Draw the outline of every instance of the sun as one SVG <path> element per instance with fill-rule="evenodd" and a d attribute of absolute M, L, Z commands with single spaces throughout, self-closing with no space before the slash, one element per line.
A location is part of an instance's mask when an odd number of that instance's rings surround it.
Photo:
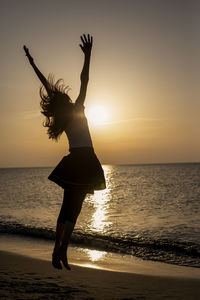
<path fill-rule="evenodd" d="M 104 106 L 99 105 L 95 105 L 88 108 L 88 111 L 87 116 L 90 123 L 94 125 L 101 125 L 105 124 L 108 120 L 108 111 L 106 107 Z"/>

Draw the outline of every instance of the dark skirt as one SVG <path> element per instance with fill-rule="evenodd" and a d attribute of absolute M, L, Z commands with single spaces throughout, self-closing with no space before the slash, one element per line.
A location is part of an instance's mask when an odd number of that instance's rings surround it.
<path fill-rule="evenodd" d="M 71 148 L 69 155 L 63 157 L 62 159 L 48 177 L 48 179 L 54 182 L 64 189 L 70 188 L 81 189 L 88 193 L 93 194 L 95 190 L 102 190 L 106 188 L 104 173 L 101 165 L 92 147 L 81 147 L 79 148 Z"/>

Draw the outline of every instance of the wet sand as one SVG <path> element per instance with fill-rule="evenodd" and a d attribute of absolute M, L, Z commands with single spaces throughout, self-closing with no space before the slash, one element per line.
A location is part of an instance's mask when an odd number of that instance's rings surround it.
<path fill-rule="evenodd" d="M 61 271 L 54 269 L 49 261 L 41 260 L 4 251 L 0 251 L 0 298 L 5 299 L 89 299 L 164 299 L 200 299 L 200 279 L 146 275 L 116 272 L 77 266 L 75 265 L 72 266 L 72 271 L 61 270 Z"/>

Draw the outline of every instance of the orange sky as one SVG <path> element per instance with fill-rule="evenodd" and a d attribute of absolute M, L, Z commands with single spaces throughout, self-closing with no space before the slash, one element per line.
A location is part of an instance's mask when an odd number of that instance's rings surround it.
<path fill-rule="evenodd" d="M 200 162 L 200 105 L 199 96 L 200 44 L 199 23 L 200 18 L 199 1 L 136 1 L 132 0 L 118 1 L 80 1 L 50 1 L 7 1 L 3 2 L 0 15 L 1 45 L 1 73 L 0 88 L 1 92 L 0 105 L 1 146 L 0 167 L 43 166 L 54 166 L 62 156 L 68 153 L 68 143 L 64 133 L 59 143 L 49 140 L 42 122 L 43 118 L 40 114 L 39 99 L 39 82 L 24 55 L 22 47 L 25 43 L 29 48 L 38 66 L 45 75 L 52 73 L 58 78 L 64 78 L 65 83 L 71 87 L 70 96 L 74 101 L 78 95 L 83 57 L 79 46 L 79 36 L 83 33 L 91 33 L 94 37 L 94 46 L 92 56 L 90 78 L 86 103 L 86 114 L 93 105 L 101 105 L 108 109 L 109 113 L 107 124 L 90 127 L 95 150 L 102 163 L 116 164 L 120 163 Z"/>

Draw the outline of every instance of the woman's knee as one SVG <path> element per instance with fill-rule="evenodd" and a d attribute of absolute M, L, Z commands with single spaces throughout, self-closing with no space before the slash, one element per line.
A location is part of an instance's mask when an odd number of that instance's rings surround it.
<path fill-rule="evenodd" d="M 57 221 L 61 223 L 66 223 L 64 222 L 69 221 L 75 224 L 78 217 L 81 211 L 82 205 L 84 200 L 86 196 L 86 192 L 81 190 L 76 189 L 73 189 L 69 190 L 65 190 L 64 193 L 63 205 L 62 205 L 60 213 Z"/>
<path fill-rule="evenodd" d="M 65 214 L 61 215 L 59 215 L 57 221 L 58 223 L 62 223 L 65 224 L 67 220 L 68 221 L 69 221 L 74 224 L 76 223 L 77 217 L 71 215 Z"/>

